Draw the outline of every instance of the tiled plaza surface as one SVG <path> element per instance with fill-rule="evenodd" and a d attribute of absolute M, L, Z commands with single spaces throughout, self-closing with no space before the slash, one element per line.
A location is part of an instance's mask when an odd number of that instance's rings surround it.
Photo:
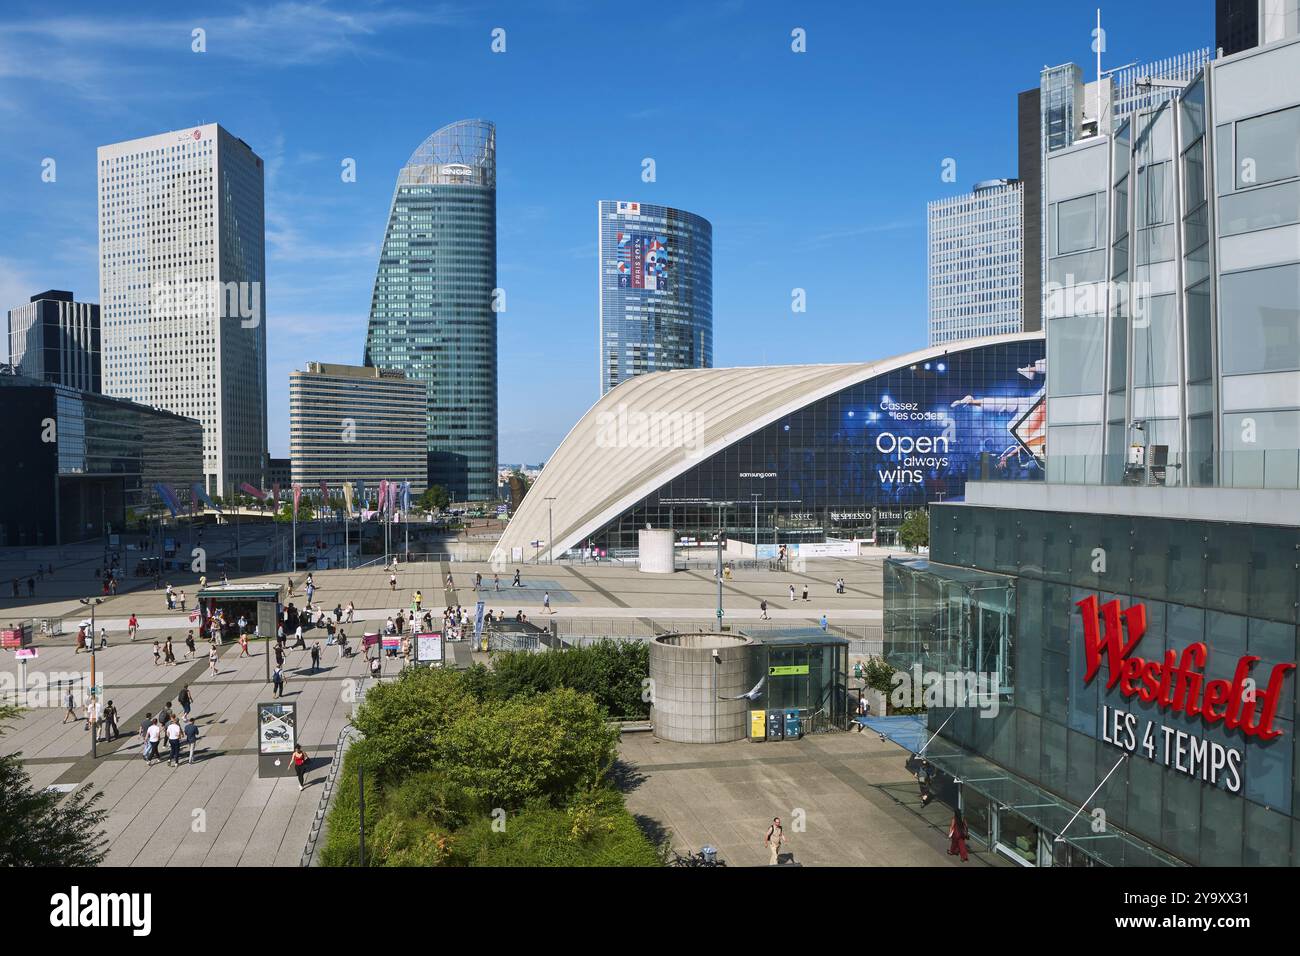
<path fill-rule="evenodd" d="M 312 674 L 306 651 L 288 652 L 286 696 L 298 704 L 300 738 L 313 758 L 307 791 L 300 793 L 294 778 L 260 779 L 257 774 L 254 705 L 271 697 L 264 645 L 252 644 L 253 658 L 240 658 L 236 643 L 223 647 L 217 675 L 209 674 L 204 642 L 195 660 L 184 658 L 188 615 L 166 609 L 164 593 L 147 580 L 126 578 L 127 589 L 96 607 L 96 626 L 106 628 L 111 646 L 96 655 L 98 679 L 119 710 L 122 739 L 101 746 L 92 760 L 88 736 L 81 721 L 63 723 L 62 692 L 52 692 L 21 715 L 0 738 L 2 752 L 20 751 L 37 786 L 91 784 L 104 793 L 110 865 L 297 865 L 318 806 L 320 786 L 365 666 L 358 658 L 343 662 L 322 642 L 322 670 Z M 711 621 L 716 607 L 717 580 L 708 569 L 649 576 L 628 565 L 519 565 L 523 587 L 511 587 L 515 566 L 499 568 L 500 590 L 495 589 L 491 565 L 467 562 L 400 565 L 396 590 L 381 562 L 362 569 L 315 572 L 315 605 L 328 609 L 353 601 L 358 611 L 353 637 L 409 605 L 417 588 L 431 609 L 484 602 L 511 617 L 521 609 L 533 622 L 562 621 L 577 633 L 585 620 L 596 630 L 621 619 Z M 793 796 L 780 791 L 794 768 L 803 786 L 821 763 L 798 766 L 804 755 L 849 746 L 860 752 L 865 735 L 774 745 L 744 756 L 754 779 L 744 780 L 741 766 L 654 768 L 647 746 L 661 759 L 683 746 L 651 743 L 648 736 L 627 735 L 623 751 L 648 777 L 629 797 L 636 809 L 656 818 L 688 847 L 711 841 L 734 854 L 733 864 L 767 862 L 760 850 L 747 845 L 751 823 L 770 815 L 767 803 L 789 803 Z M 814 627 L 825 612 L 834 630 L 879 626 L 882 582 L 879 560 L 810 561 L 805 574 L 739 569 L 723 585 L 725 620 L 734 626 L 759 620 L 759 601 L 768 600 L 770 618 L 779 625 Z M 27 665 L 28 679 L 76 679 L 78 702 L 89 677 L 89 656 L 72 649 L 77 622 L 89 615 L 77 597 L 101 593 L 94 571 L 102 561 L 102 547 L 0 550 L 0 582 L 53 560 L 56 575 L 39 580 L 35 598 L 11 598 L 7 585 L 0 592 L 0 623 L 19 619 L 61 619 L 64 634 L 35 640 L 39 657 Z M 884 835 L 850 850 L 847 841 L 828 841 L 806 863 L 924 862 L 934 835 L 908 811 L 890 809 L 871 788 L 902 773 L 900 751 L 888 759 L 835 755 L 854 775 L 868 774 L 861 790 L 829 775 L 827 794 L 808 793 L 805 804 L 845 818 L 846 833 L 879 818 Z M 143 714 L 154 713 L 189 683 L 201 736 L 193 765 L 145 767 L 136 730 Z M 669 765 L 726 762 L 734 744 L 675 755 Z M 171 634 L 178 659 L 175 667 L 153 665 L 152 642 Z M 15 687 L 18 668 L 12 652 L 0 656 L 0 690 Z M 232 572 L 231 581 L 287 583 L 283 574 Z M 165 578 L 194 600 L 198 575 L 173 573 Z M 133 612 L 142 625 L 136 644 L 127 641 L 126 621 Z M 293 601 L 302 606 L 304 573 L 293 575 Z M 245 529 L 242 551 L 255 556 L 258 535 Z M 708 816 L 715 811 L 731 814 L 731 834 Z M 230 551 L 215 534 L 208 541 L 211 556 Z M 709 796 L 715 785 L 737 798 L 734 804 Z M 800 840 L 810 853 L 819 837 L 801 833 Z M 483 592 L 473 591 L 474 573 L 483 574 Z M 839 576 L 846 581 L 846 594 L 833 593 Z M 554 616 L 541 607 L 549 590 Z M 790 748 L 796 764 L 784 764 L 784 748 Z"/>
<path fill-rule="evenodd" d="M 715 745 L 683 744 L 658 740 L 648 733 L 624 733 L 620 751 L 628 810 L 664 833 L 676 853 L 684 855 L 711 844 L 728 866 L 767 866 L 770 858 L 763 839 L 773 817 L 781 817 L 787 842 L 783 852 L 803 866 L 969 866 L 1004 865 L 1002 861 L 972 844 L 969 863 L 947 854 L 951 811 L 936 801 L 922 809 L 916 780 L 904 769 L 905 752 L 871 732 L 811 735 L 798 741 L 760 742 L 741 741 Z"/>

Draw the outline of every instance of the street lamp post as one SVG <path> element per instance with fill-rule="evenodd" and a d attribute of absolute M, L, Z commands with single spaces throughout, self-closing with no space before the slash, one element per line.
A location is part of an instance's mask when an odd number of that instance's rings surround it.
<path fill-rule="evenodd" d="M 548 564 L 553 564 L 554 553 L 553 534 L 552 501 L 556 500 L 554 496 L 549 496 L 544 499 L 548 504 Z"/>
<path fill-rule="evenodd" d="M 758 508 L 759 499 L 762 497 L 761 493 L 751 493 L 751 496 L 754 500 L 754 542 L 755 552 L 754 557 L 756 562 L 758 559 L 759 531 Z"/>
<path fill-rule="evenodd" d="M 91 656 L 90 681 L 90 692 L 92 699 L 95 699 L 96 679 L 95 621 L 95 607 L 102 602 L 102 598 L 94 597 L 80 599 L 82 604 L 87 605 L 91 611 L 91 620 L 88 640 Z M 97 759 L 97 722 L 91 722 L 90 726 L 91 738 L 91 751 L 92 759 Z M 98 702 L 96 699 L 96 716 L 99 716 Z"/>

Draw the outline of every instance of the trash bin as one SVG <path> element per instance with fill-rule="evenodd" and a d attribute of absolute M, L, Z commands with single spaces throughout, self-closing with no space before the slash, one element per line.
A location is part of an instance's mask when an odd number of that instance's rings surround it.
<path fill-rule="evenodd" d="M 704 860 L 707 864 L 715 864 L 718 851 L 717 848 L 709 845 L 706 845 L 701 848 L 701 853 Z"/>
<path fill-rule="evenodd" d="M 767 712 L 767 740 L 780 740 L 784 739 L 784 713 L 780 710 L 771 710 Z"/>
<path fill-rule="evenodd" d="M 802 724 L 799 709 L 789 709 L 784 712 L 784 734 L 785 738 L 801 739 L 802 735 Z"/>

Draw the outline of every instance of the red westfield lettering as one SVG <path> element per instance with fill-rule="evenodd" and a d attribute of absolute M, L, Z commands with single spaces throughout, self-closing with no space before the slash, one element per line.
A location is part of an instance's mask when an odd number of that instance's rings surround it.
<path fill-rule="evenodd" d="M 1145 605 L 1138 605 L 1122 610 L 1117 599 L 1100 606 L 1096 595 L 1077 602 L 1083 618 L 1086 667 L 1085 684 L 1094 680 L 1105 658 L 1108 673 L 1106 686 L 1109 691 L 1118 684 L 1122 696 L 1157 703 L 1158 708 L 1201 717 L 1208 725 L 1222 721 L 1226 729 L 1239 729 L 1244 735 L 1272 740 L 1284 732 L 1272 727 L 1287 674 L 1296 668 L 1295 663 L 1277 664 L 1272 669 L 1266 691 L 1247 689 L 1251 669 L 1261 658 L 1249 654 L 1239 658 L 1232 680 L 1205 680 L 1209 648 L 1203 641 L 1191 644 L 1179 654 L 1173 650 L 1166 650 L 1163 660 L 1147 660 L 1133 653 L 1146 631 Z"/>

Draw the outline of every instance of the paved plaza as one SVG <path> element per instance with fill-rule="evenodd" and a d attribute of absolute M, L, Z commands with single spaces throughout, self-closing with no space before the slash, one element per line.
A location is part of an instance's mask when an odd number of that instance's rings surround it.
<path fill-rule="evenodd" d="M 769 854 L 762 840 L 773 817 L 781 817 L 792 861 L 808 866 L 962 866 L 959 858 L 946 855 L 951 810 L 937 800 L 922 809 L 916 780 L 904 769 L 905 751 L 871 732 L 810 735 L 798 741 L 737 742 L 712 745 L 685 744 L 659 740 L 649 733 L 624 734 L 620 748 L 628 809 L 647 825 L 659 828 L 682 856 L 711 844 L 729 866 L 768 866 Z M 971 844 L 970 866 L 1001 865 L 1005 862 Z"/>
<path fill-rule="evenodd" d="M 320 786 L 365 674 L 360 658 L 342 661 L 322 642 L 322 668 L 313 674 L 306 650 L 288 651 L 286 697 L 298 704 L 300 738 L 313 759 L 304 793 L 292 778 L 258 779 L 254 705 L 271 697 L 265 644 L 251 644 L 252 658 L 240 658 L 238 644 L 223 646 L 217 674 L 209 673 L 204 642 L 194 660 L 184 658 L 188 615 L 166 609 L 164 593 L 149 580 L 126 577 L 127 589 L 97 606 L 95 621 L 108 632 L 110 646 L 96 655 L 97 679 L 118 708 L 122 736 L 92 756 L 83 722 L 64 722 L 61 690 L 33 700 L 0 740 L 4 752 L 20 751 L 36 786 L 92 786 L 104 792 L 110 865 L 297 865 L 319 804 Z M 684 850 L 710 842 L 724 849 L 732 865 L 765 863 L 760 824 L 802 806 L 811 823 L 792 848 L 806 864 L 913 864 L 947 862 L 934 822 L 906 807 L 887 792 L 890 786 L 908 786 L 900 751 L 866 733 L 810 738 L 798 743 L 704 746 L 658 743 L 648 734 L 626 734 L 623 746 L 631 808 Z M 400 565 L 395 591 L 381 562 L 362 569 L 316 571 L 314 605 L 327 609 L 353 602 L 358 612 L 353 637 L 409 605 L 417 588 L 434 611 L 479 600 L 512 618 L 521 609 L 534 623 L 563 622 L 572 632 L 618 630 L 622 621 L 707 622 L 714 620 L 718 580 L 705 568 L 652 576 L 625 565 L 519 565 L 523 587 L 511 587 L 515 566 L 499 569 L 499 591 L 489 564 L 467 562 Z M 809 563 L 805 574 L 739 569 L 723 585 L 725 621 L 737 627 L 757 622 L 764 599 L 774 626 L 816 627 L 822 614 L 851 637 L 880 623 L 881 589 L 880 560 L 826 560 Z M 22 576 L 24 597 L 0 597 L 0 620 L 61 620 L 63 635 L 37 638 L 27 680 L 73 681 L 79 703 L 89 681 L 90 655 L 73 651 L 76 624 L 89 614 L 77 598 L 101 593 L 95 571 L 102 562 L 102 547 L 87 546 L 0 552 L 0 575 Z M 200 735 L 194 765 L 146 767 L 136 731 L 142 717 L 176 698 L 185 683 L 191 688 Z M 172 635 L 178 660 L 174 666 L 154 665 L 152 641 Z M 40 578 L 34 598 L 25 596 L 25 568 L 51 563 L 56 574 Z M 18 664 L 8 651 L 0 657 L 0 678 L 8 691 L 17 685 Z M 230 581 L 287 583 L 288 575 L 231 572 Z M 197 574 L 173 574 L 164 578 L 194 598 Z M 137 642 L 127 640 L 126 622 L 133 612 L 141 622 Z M 302 606 L 305 574 L 294 575 L 292 600 Z M 245 530 L 242 551 L 255 553 L 257 533 Z M 220 540 L 210 543 L 211 560 L 228 550 Z M 474 593 L 474 573 L 483 574 L 482 594 Z M 833 584 L 842 576 L 846 593 L 836 595 Z M 548 591 L 554 615 L 541 607 Z"/>

